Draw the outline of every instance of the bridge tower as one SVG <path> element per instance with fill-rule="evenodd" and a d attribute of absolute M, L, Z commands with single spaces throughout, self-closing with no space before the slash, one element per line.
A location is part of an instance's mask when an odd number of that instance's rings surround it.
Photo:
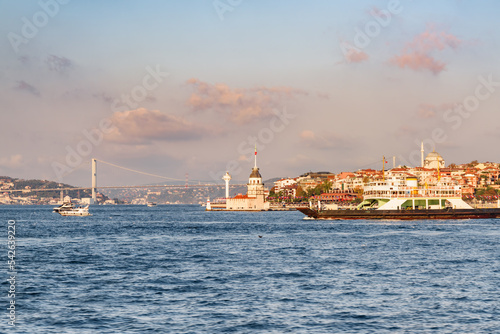
<path fill-rule="evenodd" d="M 97 203 L 96 197 L 97 187 L 97 161 L 96 159 L 92 159 L 92 200 L 93 204 Z"/>

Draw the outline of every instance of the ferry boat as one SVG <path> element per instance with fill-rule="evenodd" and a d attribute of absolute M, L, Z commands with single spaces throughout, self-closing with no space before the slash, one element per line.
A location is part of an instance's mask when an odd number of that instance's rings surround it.
<path fill-rule="evenodd" d="M 76 207 L 70 202 L 64 202 L 63 204 L 58 207 L 53 208 L 53 212 L 58 213 L 63 216 L 90 216 L 89 209 L 89 205 L 88 205 L 84 207 Z"/>
<path fill-rule="evenodd" d="M 358 206 L 352 209 L 341 209 L 335 204 L 323 205 L 319 202 L 316 209 L 311 204 L 309 208 L 296 208 L 310 218 L 319 219 L 387 219 L 405 220 L 428 219 L 466 219 L 489 218 L 500 218 L 500 208 L 488 208 L 480 209 L 474 208 L 462 200 L 462 191 L 461 186 L 440 182 L 435 186 L 418 186 L 416 177 L 391 176 L 390 178 L 369 183 L 364 187 L 363 200 Z"/>
<path fill-rule="evenodd" d="M 147 205 L 149 207 L 153 207 L 157 205 L 157 203 L 153 202 L 148 202 Z"/>

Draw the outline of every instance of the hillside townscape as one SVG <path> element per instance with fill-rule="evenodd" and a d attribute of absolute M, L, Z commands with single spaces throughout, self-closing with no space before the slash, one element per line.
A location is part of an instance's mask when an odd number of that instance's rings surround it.
<path fill-rule="evenodd" d="M 420 185 L 432 186 L 438 183 L 448 185 L 461 185 L 464 200 L 494 201 L 498 199 L 500 184 L 500 163 L 471 161 L 470 163 L 446 165 L 444 160 L 437 152 L 432 152 L 427 155 L 422 167 L 397 166 L 386 170 L 362 169 L 352 172 L 333 173 L 329 172 L 309 172 L 296 177 L 277 178 L 265 181 L 267 199 L 272 202 L 306 202 L 312 197 L 318 200 L 336 202 L 353 202 L 360 201 L 365 185 L 370 182 L 391 177 L 416 177 Z M 160 187 L 150 188 L 106 189 L 98 192 L 96 201 L 100 204 L 137 204 L 142 205 L 152 201 L 161 204 L 202 204 L 209 198 L 215 199 L 224 197 L 224 184 L 210 187 L 196 186 L 185 187 L 181 186 L 165 188 Z M 89 190 L 66 190 L 62 193 L 57 191 L 37 191 L 43 189 L 72 188 L 68 185 L 45 180 L 24 180 L 0 176 L 0 204 L 34 205 L 39 204 L 56 205 L 66 198 L 75 203 L 87 204 L 91 195 Z M 230 195 L 245 193 L 245 186 L 230 186 Z"/>
<path fill-rule="evenodd" d="M 389 177 L 400 177 L 404 178 L 417 177 L 419 185 L 433 186 L 439 183 L 443 185 L 457 185 L 461 186 L 463 198 L 467 200 L 479 200 L 488 201 L 497 200 L 500 187 L 500 169 L 498 163 L 473 161 L 468 163 L 458 165 L 453 163 L 446 167 L 444 159 L 435 152 L 431 152 L 424 161 L 424 167 L 414 167 L 400 166 L 387 170 L 361 169 L 355 172 L 343 172 L 336 174 L 327 172 L 309 173 L 293 178 L 284 178 L 275 182 L 270 194 L 277 200 L 301 200 L 314 196 L 318 199 L 328 201 L 352 201 L 360 198 L 364 188 L 367 183 Z"/>

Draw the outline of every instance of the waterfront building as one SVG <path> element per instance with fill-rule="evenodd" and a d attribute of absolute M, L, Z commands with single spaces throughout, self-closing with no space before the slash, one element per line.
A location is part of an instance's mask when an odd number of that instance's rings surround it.
<path fill-rule="evenodd" d="M 288 187 L 292 186 L 293 185 L 297 185 L 297 178 L 284 178 L 274 182 L 274 189 L 275 193 L 282 191 Z"/>
<path fill-rule="evenodd" d="M 258 168 L 256 159 L 257 155 L 257 150 L 255 150 L 255 163 L 251 173 L 249 179 L 247 186 L 247 194 L 245 195 L 239 194 L 234 197 L 226 199 L 226 210 L 235 211 L 256 211 L 269 210 L 269 202 L 266 201 L 266 192 L 262 178 Z"/>

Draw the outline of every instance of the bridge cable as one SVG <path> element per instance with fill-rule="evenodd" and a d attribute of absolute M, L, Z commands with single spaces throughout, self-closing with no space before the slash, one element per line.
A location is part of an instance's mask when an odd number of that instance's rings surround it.
<path fill-rule="evenodd" d="M 185 179 L 180 179 L 167 177 L 149 173 L 139 171 L 124 167 L 112 163 L 106 162 L 98 159 L 94 159 L 102 163 L 112 166 L 129 171 L 145 175 L 161 178 L 169 180 L 180 181 L 185 181 Z M 197 182 L 199 181 L 192 180 L 190 181 L 187 182 Z"/>

